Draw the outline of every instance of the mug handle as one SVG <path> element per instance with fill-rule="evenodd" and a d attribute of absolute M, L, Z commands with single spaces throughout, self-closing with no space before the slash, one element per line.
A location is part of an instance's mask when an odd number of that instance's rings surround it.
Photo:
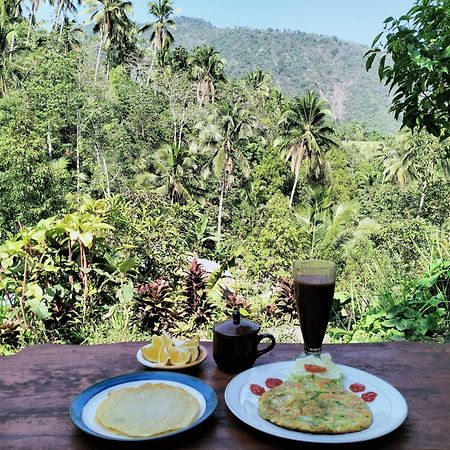
<path fill-rule="evenodd" d="M 268 333 L 263 333 L 259 335 L 258 334 L 257 340 L 258 346 L 261 341 L 262 340 L 266 338 L 270 339 L 270 344 L 266 347 L 257 351 L 257 358 L 270 351 L 274 348 L 276 343 L 275 340 L 274 336 Z"/>

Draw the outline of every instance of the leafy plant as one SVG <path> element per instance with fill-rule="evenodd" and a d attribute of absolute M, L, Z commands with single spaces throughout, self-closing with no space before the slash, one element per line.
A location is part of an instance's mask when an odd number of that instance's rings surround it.
<path fill-rule="evenodd" d="M 137 285 L 137 292 L 138 294 L 134 304 L 134 315 L 141 329 L 148 331 L 155 334 L 160 334 L 164 330 L 170 330 L 174 329 L 176 321 L 179 318 L 180 314 L 177 310 L 175 302 L 170 298 L 171 290 L 168 281 L 162 279 L 158 279 L 153 282 Z"/>
<path fill-rule="evenodd" d="M 187 303 L 185 311 L 186 315 L 196 325 L 203 325 L 209 322 L 215 313 L 215 307 L 207 295 L 207 275 L 203 267 L 199 264 L 197 260 L 193 259 L 190 266 L 185 273 L 185 287 L 183 293 Z"/>
<path fill-rule="evenodd" d="M 449 38 L 450 28 L 448 17 L 450 6 L 450 0 L 417 0 L 414 6 L 404 15 L 398 19 L 390 17 L 385 20 L 385 31 L 380 33 L 374 40 L 371 49 L 366 53 L 367 59 L 366 67 L 370 70 L 377 55 L 382 55 L 378 63 L 379 78 L 394 91 L 391 109 L 397 118 L 402 118 L 403 125 L 411 129 L 424 128 L 433 135 L 444 138 L 450 136 L 450 128 L 448 122 L 449 99 L 448 94 L 450 89 L 449 74 L 450 42 Z"/>
<path fill-rule="evenodd" d="M 298 314 L 296 306 L 296 302 L 294 290 L 294 285 L 293 280 L 289 278 L 290 279 L 282 279 L 279 284 L 279 288 L 278 297 L 275 301 L 275 305 L 274 311 L 277 316 L 287 317 L 290 322 L 294 322 L 298 320 Z"/>

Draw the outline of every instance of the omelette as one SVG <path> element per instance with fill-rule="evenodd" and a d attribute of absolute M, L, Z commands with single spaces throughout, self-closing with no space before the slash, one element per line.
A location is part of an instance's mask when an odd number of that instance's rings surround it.
<path fill-rule="evenodd" d="M 370 427 L 372 416 L 370 409 L 360 397 L 345 389 L 339 384 L 333 381 L 324 379 L 306 379 L 300 382 L 286 382 L 264 393 L 259 401 L 259 413 L 261 417 L 283 428 L 299 431 L 326 434 L 338 434 L 359 431 Z"/>
<path fill-rule="evenodd" d="M 101 402 L 96 411 L 95 421 L 106 430 L 122 435 L 141 438 L 167 433 L 174 430 L 184 428 L 191 424 L 197 418 L 200 408 L 199 404 L 195 397 L 183 388 L 163 383 L 149 383 L 136 387 L 127 387 L 109 392 L 107 397 Z"/>

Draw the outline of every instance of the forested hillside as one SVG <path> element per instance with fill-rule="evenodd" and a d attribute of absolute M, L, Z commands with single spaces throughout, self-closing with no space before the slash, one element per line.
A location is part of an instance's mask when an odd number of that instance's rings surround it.
<path fill-rule="evenodd" d="M 217 30 L 203 22 L 175 18 L 172 0 L 151 1 L 145 29 L 132 21 L 132 3 L 121 0 L 89 0 L 91 33 L 68 18 L 73 2 L 60 3 L 48 28 L 34 22 L 35 9 L 22 9 L 20 0 L 5 0 L 0 7 L 0 353 L 9 353 L 36 342 L 83 343 L 141 340 L 164 330 L 176 336 L 194 334 L 211 339 L 213 325 L 237 309 L 275 334 L 278 341 L 297 341 L 299 327 L 293 287 L 292 264 L 294 260 L 318 259 L 336 262 L 337 278 L 327 339 L 340 343 L 399 339 L 448 342 L 450 325 L 450 127 L 448 123 L 448 51 L 431 59 L 418 54 L 394 75 L 411 74 L 404 84 L 415 91 L 407 97 L 408 113 L 401 116 L 412 129 L 388 136 L 372 130 L 365 123 L 336 121 L 325 97 L 345 116 L 361 119 L 359 109 L 378 122 L 389 113 L 378 106 L 376 75 L 364 73 L 363 47 L 329 38 L 293 33 L 244 30 Z M 370 62 L 381 61 L 381 74 L 389 78 L 394 72 L 387 58 L 374 58 L 382 51 L 375 47 Z M 210 273 L 200 260 L 215 261 L 217 269 Z M 215 44 L 193 47 L 196 36 Z M 434 41 L 433 29 L 416 42 Z M 401 114 L 404 99 L 400 96 L 395 104 Z M 174 21 L 178 21 L 178 34 L 173 35 Z M 274 76 L 257 65 L 275 70 Z M 394 41 L 395 48 L 411 49 Z M 420 110 L 413 98 L 423 100 Z"/>
<path fill-rule="evenodd" d="M 388 90 L 380 83 L 376 72 L 366 72 L 363 56 L 368 49 L 359 44 L 343 41 L 334 37 L 303 33 L 299 31 L 267 30 L 258 30 L 247 28 L 218 28 L 203 20 L 179 16 L 177 20 L 177 28 L 174 32 L 177 44 L 191 49 L 198 45 L 204 44 L 213 45 L 227 61 L 226 72 L 234 78 L 240 78 L 253 69 L 259 67 L 271 73 L 276 84 L 280 86 L 285 94 L 293 96 L 313 88 L 330 102 L 333 114 L 338 120 L 366 122 L 372 128 L 387 133 L 396 131 L 399 127 L 389 112 L 389 101 Z"/>

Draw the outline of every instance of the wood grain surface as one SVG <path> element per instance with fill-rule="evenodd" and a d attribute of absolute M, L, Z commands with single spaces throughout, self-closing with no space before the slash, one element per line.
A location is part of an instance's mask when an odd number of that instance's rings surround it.
<path fill-rule="evenodd" d="M 197 428 L 172 438 L 142 443 L 117 443 L 91 437 L 78 430 L 72 423 L 69 416 L 69 407 L 74 397 L 94 383 L 114 376 L 147 370 L 136 361 L 135 354 L 142 343 L 121 343 L 117 344 L 90 346 L 41 345 L 27 348 L 12 356 L 0 357 L 0 449 L 46 450 L 81 449 L 166 449 L 321 449 L 324 445 L 300 443 L 270 436 L 244 424 L 229 411 L 224 401 L 224 389 L 234 375 L 225 373 L 217 368 L 212 357 L 211 344 L 205 343 L 209 353 L 207 359 L 199 366 L 183 372 L 200 378 L 212 386 L 218 397 L 218 406 L 213 415 Z M 450 449 L 450 345 L 410 343 L 380 343 L 371 344 L 327 345 L 324 350 L 332 353 L 334 361 L 361 369 L 380 377 L 397 388 L 407 400 L 409 411 L 408 417 L 402 426 L 388 435 L 368 442 L 349 445 L 333 445 L 332 449 L 390 449 L 394 450 L 435 449 Z M 303 350 L 300 345 L 278 344 L 273 351 L 257 360 L 256 365 L 291 359 Z"/>

